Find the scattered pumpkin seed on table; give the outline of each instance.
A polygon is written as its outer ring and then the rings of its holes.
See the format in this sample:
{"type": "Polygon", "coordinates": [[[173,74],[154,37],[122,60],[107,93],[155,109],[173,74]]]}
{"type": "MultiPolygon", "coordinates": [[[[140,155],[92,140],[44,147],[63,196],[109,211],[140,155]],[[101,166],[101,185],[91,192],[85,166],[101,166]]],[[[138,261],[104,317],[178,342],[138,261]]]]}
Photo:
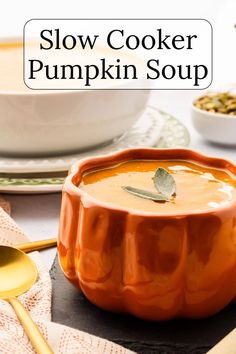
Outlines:
{"type": "Polygon", "coordinates": [[[194,106],[195,106],[200,109],[205,110],[209,112],[216,113],[227,114],[231,116],[236,116],[236,96],[228,92],[224,92],[220,93],[214,93],[203,96],[199,98],[194,102],[194,106]]]}

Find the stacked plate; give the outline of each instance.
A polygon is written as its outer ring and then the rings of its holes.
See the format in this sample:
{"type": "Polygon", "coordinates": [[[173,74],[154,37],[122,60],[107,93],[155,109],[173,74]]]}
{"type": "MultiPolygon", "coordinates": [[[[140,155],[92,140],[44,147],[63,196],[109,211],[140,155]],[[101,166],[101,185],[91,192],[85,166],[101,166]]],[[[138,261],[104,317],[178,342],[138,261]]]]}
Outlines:
{"type": "Polygon", "coordinates": [[[4,157],[0,156],[0,189],[1,193],[49,193],[60,192],[65,177],[71,165],[76,161],[87,156],[104,154],[116,151],[125,148],[134,147],[155,147],[160,148],[183,147],[188,147],[190,139],[188,131],[179,121],[170,115],[148,106],[139,120],[134,124],[132,128],[120,137],[105,145],[100,146],[95,149],[61,156],[41,158],[4,157]]]}

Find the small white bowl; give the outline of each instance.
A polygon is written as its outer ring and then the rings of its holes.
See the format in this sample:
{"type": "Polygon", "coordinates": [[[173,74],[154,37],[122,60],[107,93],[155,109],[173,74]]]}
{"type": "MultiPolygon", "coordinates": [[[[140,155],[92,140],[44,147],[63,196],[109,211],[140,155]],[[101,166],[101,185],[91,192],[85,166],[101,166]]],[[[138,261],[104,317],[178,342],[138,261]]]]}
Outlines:
{"type": "Polygon", "coordinates": [[[192,104],[191,112],[193,125],[199,134],[203,136],[203,138],[212,142],[227,145],[236,145],[236,116],[230,116],[226,114],[216,113],[209,112],[198,108],[192,104]]]}

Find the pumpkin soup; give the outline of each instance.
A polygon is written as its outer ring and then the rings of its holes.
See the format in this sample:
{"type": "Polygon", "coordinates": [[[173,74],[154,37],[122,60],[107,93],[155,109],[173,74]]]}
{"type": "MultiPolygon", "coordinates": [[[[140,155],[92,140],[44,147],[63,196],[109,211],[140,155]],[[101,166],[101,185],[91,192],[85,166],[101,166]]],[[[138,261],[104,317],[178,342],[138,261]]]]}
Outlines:
{"type": "Polygon", "coordinates": [[[236,180],[225,171],[202,166],[189,161],[174,160],[170,161],[135,160],[122,163],[111,167],[98,170],[89,171],[83,175],[79,187],[87,192],[98,200],[122,207],[132,209],[149,212],[166,213],[184,212],[193,210],[202,211],[211,210],[229,203],[236,197],[236,180]],[[167,188],[171,191],[168,196],[167,188]]]}
{"type": "Polygon", "coordinates": [[[0,85],[0,90],[9,91],[29,91],[28,87],[24,84],[23,77],[23,43],[19,42],[0,42],[0,78],[1,76],[0,85]]]}

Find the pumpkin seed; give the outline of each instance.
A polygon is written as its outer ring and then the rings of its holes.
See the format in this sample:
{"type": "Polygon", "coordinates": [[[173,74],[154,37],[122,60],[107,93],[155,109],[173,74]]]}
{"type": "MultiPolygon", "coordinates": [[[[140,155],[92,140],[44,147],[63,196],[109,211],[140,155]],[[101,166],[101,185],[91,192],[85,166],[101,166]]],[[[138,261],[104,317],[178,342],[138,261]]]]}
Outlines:
{"type": "Polygon", "coordinates": [[[214,93],[203,96],[198,99],[194,102],[194,104],[197,108],[208,111],[209,112],[216,113],[220,113],[227,114],[231,116],[235,116],[236,114],[236,96],[228,92],[223,92],[221,93],[214,93]]]}

